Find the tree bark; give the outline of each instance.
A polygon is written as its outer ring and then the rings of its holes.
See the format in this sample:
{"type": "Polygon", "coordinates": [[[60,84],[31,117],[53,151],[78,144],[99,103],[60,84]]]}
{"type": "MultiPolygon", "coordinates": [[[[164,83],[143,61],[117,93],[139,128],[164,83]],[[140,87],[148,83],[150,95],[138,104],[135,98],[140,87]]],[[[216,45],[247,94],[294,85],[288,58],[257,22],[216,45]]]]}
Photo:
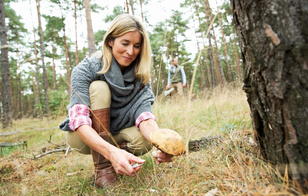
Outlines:
{"type": "MultiPolygon", "coordinates": [[[[22,95],[21,91],[22,91],[20,78],[20,74],[18,74],[18,58],[16,58],[16,66],[15,75],[16,73],[15,80],[15,103],[16,111],[15,109],[16,114],[15,118],[17,119],[21,119],[22,117],[22,102],[21,104],[22,95]]],[[[17,56],[19,56],[19,52],[17,48],[17,56]]],[[[18,42],[16,42],[16,45],[18,45],[18,42]]]]}
{"type": "MultiPolygon", "coordinates": [[[[201,33],[203,47],[203,51],[206,59],[207,54],[206,52],[205,39],[203,30],[200,16],[198,6],[196,0],[192,1],[194,2],[194,7],[196,11],[196,16],[197,14],[199,28],[201,33]]],[[[202,64],[203,63],[200,63],[201,75],[201,79],[202,77],[203,81],[205,81],[205,77],[203,73],[202,64]]],[[[197,38],[197,34],[195,30],[196,39],[197,38]]],[[[198,52],[199,50],[199,44],[198,46],[198,52]]],[[[208,77],[211,78],[212,78],[212,76],[208,77]]],[[[201,85],[200,86],[201,88],[201,85]]]]}
{"type": "MultiPolygon", "coordinates": [[[[65,53],[66,70],[67,71],[66,76],[67,90],[69,94],[70,97],[71,89],[71,74],[69,58],[69,52],[66,36],[66,28],[64,25],[63,30],[64,33],[63,38],[65,53]]],[[[91,51],[90,54],[92,54],[91,51]]]]}
{"type": "Polygon", "coordinates": [[[53,76],[53,90],[57,90],[58,89],[57,84],[56,72],[55,57],[56,53],[56,49],[54,45],[54,41],[53,43],[52,48],[52,60],[53,76]]]}
{"type": "Polygon", "coordinates": [[[45,48],[44,45],[43,34],[41,22],[40,5],[40,0],[36,0],[37,5],[38,23],[39,27],[40,41],[40,46],[41,54],[42,60],[41,58],[42,63],[43,73],[43,81],[44,93],[45,109],[47,117],[48,117],[50,116],[49,107],[48,92],[48,88],[47,73],[44,61],[44,52],[45,48]]]}
{"type": "Polygon", "coordinates": [[[24,115],[23,106],[22,108],[23,104],[23,103],[22,99],[23,101],[22,86],[21,79],[21,75],[19,72],[18,76],[19,90],[18,94],[19,92],[19,114],[18,118],[21,119],[22,119],[24,115]]]}
{"type": "Polygon", "coordinates": [[[235,67],[237,75],[238,78],[242,78],[242,75],[240,69],[239,56],[238,52],[238,48],[236,40],[236,36],[234,31],[234,27],[233,30],[234,37],[233,41],[231,37],[230,41],[231,40],[232,49],[233,48],[235,67]]]}
{"type": "MultiPolygon", "coordinates": [[[[36,87],[35,83],[33,71],[31,71],[32,86],[33,94],[33,101],[34,107],[32,108],[34,108],[36,104],[37,106],[37,101],[36,90],[35,85],[36,87]]],[[[36,111],[33,112],[33,117],[36,117],[37,115],[36,111]]]]}
{"type": "MultiPolygon", "coordinates": [[[[216,48],[212,51],[214,51],[213,58],[216,59],[218,69],[218,73],[220,78],[220,83],[218,84],[224,85],[225,81],[225,78],[222,65],[221,64],[218,50],[219,50],[218,46],[214,29],[213,25],[211,26],[213,38],[216,48]]],[[[208,14],[210,18],[210,22],[211,21],[213,20],[212,13],[209,2],[208,0],[205,0],[205,4],[206,14],[208,14]]]]}
{"type": "MultiPolygon", "coordinates": [[[[214,56],[213,49],[211,41],[212,38],[210,32],[208,35],[209,46],[208,49],[208,55],[210,63],[211,75],[212,76],[211,85],[213,87],[220,83],[219,70],[217,66],[217,63],[214,56]],[[216,81],[214,75],[215,77],[216,74],[216,81]],[[215,75],[213,72],[215,71],[215,75]]],[[[207,23],[207,28],[209,29],[211,28],[210,23],[211,23],[209,15],[208,6],[207,8],[206,0],[205,2],[206,17],[207,23]]]]}
{"type": "Polygon", "coordinates": [[[36,70],[36,81],[37,93],[39,104],[39,110],[41,115],[42,111],[42,108],[41,110],[42,104],[42,98],[41,91],[40,80],[39,71],[38,56],[38,52],[36,42],[36,38],[35,33],[36,35],[35,28],[33,27],[34,43],[34,52],[35,56],[36,70]]]}
{"type": "Polygon", "coordinates": [[[224,53],[225,57],[226,65],[227,76],[228,82],[232,82],[233,80],[232,73],[231,71],[229,62],[228,57],[229,56],[227,51],[227,47],[225,39],[224,34],[222,23],[220,15],[219,9],[217,6],[217,16],[218,18],[221,31],[221,34],[223,43],[224,53]]]}
{"type": "Polygon", "coordinates": [[[142,0],[140,0],[140,4],[141,16],[143,22],[144,20],[144,18],[142,6],[142,0]]]}
{"type": "Polygon", "coordinates": [[[126,13],[129,14],[129,11],[128,0],[126,0],[126,13]]]}
{"type": "Polygon", "coordinates": [[[132,15],[134,15],[134,1],[133,0],[129,0],[130,8],[131,6],[132,15]]]}
{"type": "Polygon", "coordinates": [[[3,114],[2,121],[3,129],[4,129],[12,125],[12,119],[11,112],[12,112],[11,97],[10,75],[8,56],[8,55],[7,34],[5,20],[5,13],[4,0],[0,0],[0,30],[1,50],[1,68],[2,86],[1,90],[2,98],[3,114]]]}
{"type": "Polygon", "coordinates": [[[76,67],[79,63],[79,59],[78,46],[78,41],[77,36],[78,38],[77,27],[77,5],[76,0],[74,0],[74,10],[75,26],[75,53],[76,67]]]}
{"type": "Polygon", "coordinates": [[[96,52],[95,39],[93,30],[92,26],[91,11],[90,0],[84,0],[85,9],[86,15],[87,27],[88,39],[88,43],[89,55],[91,55],[96,52]]]}
{"type": "Polygon", "coordinates": [[[277,166],[281,173],[285,173],[285,167],[287,164],[289,175],[298,182],[304,192],[308,193],[308,186],[307,182],[308,174],[308,93],[308,30],[307,26],[308,16],[308,2],[301,0],[274,0],[270,1],[262,0],[231,0],[231,5],[233,12],[233,18],[236,28],[242,54],[244,65],[244,89],[247,95],[251,111],[254,128],[256,132],[256,137],[263,156],[273,164],[277,166]]]}

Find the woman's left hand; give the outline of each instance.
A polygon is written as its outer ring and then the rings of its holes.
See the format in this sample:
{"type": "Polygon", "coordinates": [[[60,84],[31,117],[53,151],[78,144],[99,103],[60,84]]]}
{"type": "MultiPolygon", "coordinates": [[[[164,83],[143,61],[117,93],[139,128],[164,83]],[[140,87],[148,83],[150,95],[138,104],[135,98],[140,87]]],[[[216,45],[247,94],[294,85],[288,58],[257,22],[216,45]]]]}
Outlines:
{"type": "Polygon", "coordinates": [[[170,162],[174,161],[172,159],[173,155],[167,154],[159,150],[157,150],[154,157],[156,158],[156,163],[158,164],[164,162],[170,162]]]}
{"type": "MultiPolygon", "coordinates": [[[[155,120],[151,119],[147,119],[149,120],[142,121],[139,126],[140,130],[142,134],[147,140],[151,142],[151,140],[149,138],[150,133],[154,130],[158,129],[158,126],[155,120]]],[[[172,162],[172,159],[173,155],[167,154],[160,151],[157,151],[157,155],[155,156],[156,160],[156,163],[168,162],[172,162]]]]}

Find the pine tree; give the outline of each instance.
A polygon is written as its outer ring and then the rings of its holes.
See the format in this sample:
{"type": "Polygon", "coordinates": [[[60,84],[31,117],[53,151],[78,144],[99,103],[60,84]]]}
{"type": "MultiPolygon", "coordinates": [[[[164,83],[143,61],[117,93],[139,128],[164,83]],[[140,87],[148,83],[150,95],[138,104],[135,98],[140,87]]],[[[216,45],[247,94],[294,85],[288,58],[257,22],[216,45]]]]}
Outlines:
{"type": "Polygon", "coordinates": [[[40,0],[36,0],[37,4],[38,23],[39,25],[40,43],[41,58],[43,71],[43,80],[44,94],[45,108],[47,117],[51,116],[50,115],[49,107],[48,90],[47,77],[47,73],[44,60],[45,50],[43,37],[43,33],[41,21],[40,4],[40,0]]]}
{"type": "Polygon", "coordinates": [[[5,9],[4,0],[0,0],[0,30],[1,50],[1,67],[2,85],[2,89],[1,87],[3,113],[2,120],[3,127],[4,129],[12,125],[11,110],[12,112],[11,97],[10,76],[9,65],[8,56],[8,52],[7,37],[7,33],[5,19],[5,9]]]}

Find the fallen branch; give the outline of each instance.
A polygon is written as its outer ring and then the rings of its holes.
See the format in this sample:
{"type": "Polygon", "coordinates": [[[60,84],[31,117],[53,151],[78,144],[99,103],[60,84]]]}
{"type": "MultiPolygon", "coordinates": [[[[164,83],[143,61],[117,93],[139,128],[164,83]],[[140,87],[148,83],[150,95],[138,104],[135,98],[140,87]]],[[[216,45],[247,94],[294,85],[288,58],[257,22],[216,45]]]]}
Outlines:
{"type": "Polygon", "coordinates": [[[65,156],[67,155],[70,150],[71,152],[70,146],[67,147],[64,157],[65,156]]]}
{"type": "Polygon", "coordinates": [[[67,148],[57,149],[45,152],[41,154],[36,156],[34,155],[33,159],[32,157],[33,160],[36,159],[40,158],[49,154],[55,153],[58,152],[65,152],[65,156],[69,151],[71,151],[70,147],[68,146],[67,148]]]}
{"type": "Polygon", "coordinates": [[[65,144],[63,145],[58,144],[51,142],[52,138],[52,136],[51,134],[49,140],[46,140],[47,142],[51,144],[56,146],[58,148],[62,148],[66,146],[65,144]]]}
{"type": "MultiPolygon", "coordinates": [[[[68,147],[60,149],[56,149],[51,151],[44,152],[43,154],[37,155],[38,156],[33,155],[34,157],[30,160],[34,160],[40,158],[49,154],[55,153],[58,152],[65,152],[65,155],[63,156],[66,156],[68,152],[72,151],[72,150],[69,145],[68,147]]],[[[28,160],[26,161],[25,161],[15,167],[16,168],[21,166],[27,163],[29,160],[28,160]]]]}

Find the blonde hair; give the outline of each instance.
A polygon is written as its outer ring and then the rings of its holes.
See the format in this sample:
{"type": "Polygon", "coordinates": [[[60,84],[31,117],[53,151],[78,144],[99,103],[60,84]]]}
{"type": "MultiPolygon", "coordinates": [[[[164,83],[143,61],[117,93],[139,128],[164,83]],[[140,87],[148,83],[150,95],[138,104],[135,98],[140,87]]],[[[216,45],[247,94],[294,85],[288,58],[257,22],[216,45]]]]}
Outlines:
{"type": "Polygon", "coordinates": [[[103,74],[107,72],[110,68],[112,60],[112,51],[110,45],[109,47],[109,42],[129,32],[137,31],[141,34],[142,40],[141,49],[139,54],[135,60],[135,77],[140,80],[143,84],[147,84],[150,78],[151,58],[152,53],[149,39],[148,34],[143,24],[135,17],[131,15],[126,14],[122,14],[117,16],[112,22],[112,23],[104,38],[103,43],[102,58],[102,62],[103,68],[99,73],[103,74]]]}

